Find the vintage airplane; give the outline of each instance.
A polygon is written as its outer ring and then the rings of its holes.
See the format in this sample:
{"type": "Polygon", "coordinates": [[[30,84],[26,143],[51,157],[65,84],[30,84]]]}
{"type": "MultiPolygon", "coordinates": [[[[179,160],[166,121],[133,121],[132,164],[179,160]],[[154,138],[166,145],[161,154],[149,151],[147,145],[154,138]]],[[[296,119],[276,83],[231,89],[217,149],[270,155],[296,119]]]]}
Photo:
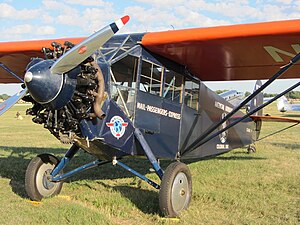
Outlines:
{"type": "Polygon", "coordinates": [[[277,101],[277,107],[278,111],[282,112],[291,111],[300,111],[300,104],[290,104],[285,96],[280,97],[277,101]]]}
{"type": "MultiPolygon", "coordinates": [[[[59,194],[65,179],[81,171],[111,162],[124,168],[159,190],[159,204],[162,211],[166,216],[175,217],[183,210],[187,209],[192,195],[192,182],[190,170],[181,160],[188,159],[199,159],[219,155],[236,148],[252,146],[259,136],[262,120],[271,120],[282,121],[282,119],[269,116],[262,116],[262,109],[289,91],[299,86],[298,82],[263,105],[261,91],[284,73],[284,78],[299,78],[300,66],[297,62],[300,58],[299,54],[290,53],[293,49],[299,52],[300,28],[300,20],[180,30],[131,34],[114,35],[130,18],[126,16],[95,33],[86,39],[78,38],[0,43],[1,83],[10,83],[23,82],[22,90],[0,105],[0,115],[21,98],[34,104],[26,113],[33,116],[33,122],[41,124],[63,143],[73,144],[61,160],[50,154],[40,154],[30,162],[26,171],[25,188],[28,195],[32,200],[39,201],[43,198],[59,194]],[[246,80],[269,79],[266,83],[257,85],[254,92],[235,107],[203,84],[204,81],[246,80]],[[120,161],[127,156],[146,156],[160,179],[160,184],[149,179],[120,161]],[[95,156],[97,160],[65,173],[61,172],[80,148],[95,156]],[[170,159],[174,160],[164,171],[160,166],[159,159],[170,159]],[[245,114],[239,110],[250,101],[250,112],[245,114]]],[[[298,124],[300,120],[284,118],[284,121],[298,124]]]]}
{"type": "Polygon", "coordinates": [[[231,90],[224,92],[218,95],[220,96],[230,103],[231,104],[235,106],[237,106],[241,103],[244,98],[244,94],[243,92],[239,92],[235,90],[231,90]]]}

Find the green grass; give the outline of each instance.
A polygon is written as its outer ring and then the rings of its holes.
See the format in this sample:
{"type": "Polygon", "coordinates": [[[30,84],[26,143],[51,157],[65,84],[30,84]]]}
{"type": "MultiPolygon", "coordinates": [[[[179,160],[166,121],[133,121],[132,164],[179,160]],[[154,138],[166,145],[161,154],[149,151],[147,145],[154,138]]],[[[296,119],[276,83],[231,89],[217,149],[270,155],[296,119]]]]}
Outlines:
{"type": "MultiPolygon", "coordinates": [[[[15,106],[0,118],[0,224],[165,224],[300,224],[300,137],[299,126],[256,143],[257,153],[248,155],[245,149],[237,149],[213,159],[200,161],[189,164],[193,179],[193,196],[189,210],[183,213],[179,219],[165,219],[161,217],[158,205],[158,191],[137,179],[122,169],[109,165],[86,171],[73,177],[65,182],[61,194],[55,197],[43,200],[41,204],[35,205],[30,202],[26,195],[24,188],[24,175],[30,159],[41,153],[48,152],[61,157],[69,147],[61,144],[46,130],[39,125],[33,124],[30,117],[24,115],[25,106],[15,106]],[[18,110],[24,116],[23,120],[16,120],[15,115],[18,110]]],[[[148,170],[150,166],[146,159],[126,159],[126,163],[154,180],[159,181],[157,177],[148,170]]],[[[71,163],[70,168],[92,161],[93,157],[81,151],[71,163]]],[[[287,125],[276,123],[264,123],[262,136],[287,125]]],[[[274,104],[265,111],[272,115],[282,115],[276,112],[274,104]]],[[[300,117],[300,112],[295,113],[285,113],[293,117],[300,117]]],[[[164,168],[169,162],[162,162],[164,168]]]]}

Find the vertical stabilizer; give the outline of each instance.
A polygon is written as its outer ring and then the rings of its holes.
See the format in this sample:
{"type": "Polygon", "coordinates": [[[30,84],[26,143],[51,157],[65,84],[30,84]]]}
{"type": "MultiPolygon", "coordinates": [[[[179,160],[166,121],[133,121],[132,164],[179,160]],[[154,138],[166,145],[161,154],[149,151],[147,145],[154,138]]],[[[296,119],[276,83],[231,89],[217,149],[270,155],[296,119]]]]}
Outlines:
{"type": "MultiPolygon", "coordinates": [[[[261,92],[258,94],[251,100],[250,105],[250,111],[254,110],[254,109],[263,104],[263,93],[261,92]]],[[[257,120],[255,123],[255,133],[254,138],[256,141],[259,137],[260,132],[262,124],[262,122],[261,120],[257,120]]],[[[262,86],[262,82],[259,80],[257,80],[253,91],[255,91],[261,87],[262,86]]],[[[254,114],[252,115],[261,116],[263,113],[263,109],[261,109],[254,114]]]]}
{"type": "MultiPolygon", "coordinates": [[[[250,105],[250,111],[254,110],[254,109],[263,104],[263,93],[261,92],[258,94],[251,100],[250,105]]],[[[253,92],[255,91],[262,86],[262,82],[259,80],[257,80],[254,88],[253,92]]],[[[259,111],[252,115],[261,115],[263,114],[263,110],[261,110],[259,111]]]]}

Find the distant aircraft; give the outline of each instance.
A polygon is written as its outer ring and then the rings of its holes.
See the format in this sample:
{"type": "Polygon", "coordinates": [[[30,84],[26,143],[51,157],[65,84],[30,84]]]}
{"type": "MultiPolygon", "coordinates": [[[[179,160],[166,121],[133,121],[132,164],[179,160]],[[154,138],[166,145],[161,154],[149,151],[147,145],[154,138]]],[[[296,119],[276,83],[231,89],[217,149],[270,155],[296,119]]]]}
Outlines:
{"type": "MultiPolygon", "coordinates": [[[[244,147],[254,149],[253,143],[258,139],[262,120],[282,121],[282,119],[262,116],[262,109],[276,99],[300,85],[298,82],[263,105],[262,91],[284,73],[284,78],[299,78],[300,66],[296,63],[300,58],[300,54],[290,53],[291,49],[299,50],[300,30],[300,20],[216,27],[116,35],[114,34],[129,21],[129,16],[125,16],[86,38],[77,38],[12,42],[0,42],[0,73],[0,83],[22,83],[22,90],[0,105],[0,115],[4,113],[20,99],[34,104],[27,111],[34,123],[40,124],[59,140],[72,145],[63,158],[59,159],[51,154],[41,154],[31,160],[25,173],[25,190],[31,199],[37,201],[60,193],[64,180],[81,171],[96,167],[106,163],[120,166],[159,190],[159,207],[166,216],[175,217],[188,208],[192,195],[192,179],[188,166],[181,161],[187,159],[202,159],[222,154],[234,149],[244,147]],[[205,86],[204,81],[252,80],[269,79],[265,84],[258,83],[253,93],[246,98],[236,107],[205,86]],[[146,157],[158,176],[158,183],[122,163],[123,157],[146,157]],[[95,160],[71,171],[63,172],[69,162],[73,158],[80,148],[94,156],[95,160]],[[174,160],[165,170],[159,165],[159,159],[169,159],[174,160]],[[240,111],[250,101],[250,109],[248,113],[240,111]]],[[[299,123],[300,120],[284,118],[285,122],[299,123]]]]}
{"type": "MultiPolygon", "coordinates": [[[[235,107],[241,106],[240,105],[246,97],[244,93],[243,92],[239,92],[235,90],[230,90],[225,92],[224,92],[220,94],[219,95],[235,107]]],[[[256,100],[246,103],[244,107],[242,108],[245,108],[247,113],[249,112],[251,107],[250,105],[251,103],[254,104],[256,100]]],[[[260,80],[257,80],[254,86],[253,92],[254,92],[259,88],[260,88],[262,84],[260,80]]],[[[254,108],[258,105],[253,105],[252,108],[254,108]]],[[[265,103],[265,99],[263,99],[264,104],[265,103]]]]}
{"type": "Polygon", "coordinates": [[[220,96],[230,103],[235,106],[237,106],[241,103],[244,98],[244,94],[243,92],[239,92],[235,90],[231,90],[224,92],[218,95],[220,96]]]}
{"type": "Polygon", "coordinates": [[[280,112],[293,111],[300,111],[300,104],[290,104],[285,96],[280,97],[277,101],[277,108],[280,112]]]}

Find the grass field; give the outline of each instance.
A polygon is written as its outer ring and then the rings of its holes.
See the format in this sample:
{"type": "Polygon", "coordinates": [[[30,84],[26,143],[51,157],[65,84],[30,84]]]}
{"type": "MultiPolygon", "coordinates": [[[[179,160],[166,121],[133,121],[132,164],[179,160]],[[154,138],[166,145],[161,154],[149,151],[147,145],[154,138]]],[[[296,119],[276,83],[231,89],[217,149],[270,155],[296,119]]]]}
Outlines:
{"type": "MultiPolygon", "coordinates": [[[[161,217],[158,205],[158,191],[137,179],[122,169],[109,165],[86,171],[73,177],[65,182],[61,194],[55,197],[43,200],[41,204],[35,204],[27,198],[24,188],[24,181],[25,171],[30,159],[41,153],[47,152],[62,157],[69,146],[62,145],[41,126],[32,123],[30,117],[24,116],[26,107],[22,106],[15,106],[0,118],[0,224],[215,224],[300,224],[300,133],[299,126],[256,143],[257,153],[248,155],[245,149],[237,149],[213,159],[188,164],[193,176],[193,196],[189,210],[183,213],[179,219],[166,219],[161,217]],[[24,120],[16,120],[15,115],[18,110],[23,116],[24,120]]],[[[157,176],[147,170],[151,167],[145,159],[129,159],[124,162],[158,182],[157,176]]],[[[94,158],[81,151],[72,161],[71,168],[93,160],[94,158]]],[[[287,125],[276,123],[264,123],[262,136],[287,125]]],[[[275,105],[271,105],[265,112],[274,115],[280,115],[275,109],[275,105]]],[[[300,117],[300,112],[288,114],[292,117],[300,117]]],[[[164,168],[169,162],[162,162],[164,168]]]]}

